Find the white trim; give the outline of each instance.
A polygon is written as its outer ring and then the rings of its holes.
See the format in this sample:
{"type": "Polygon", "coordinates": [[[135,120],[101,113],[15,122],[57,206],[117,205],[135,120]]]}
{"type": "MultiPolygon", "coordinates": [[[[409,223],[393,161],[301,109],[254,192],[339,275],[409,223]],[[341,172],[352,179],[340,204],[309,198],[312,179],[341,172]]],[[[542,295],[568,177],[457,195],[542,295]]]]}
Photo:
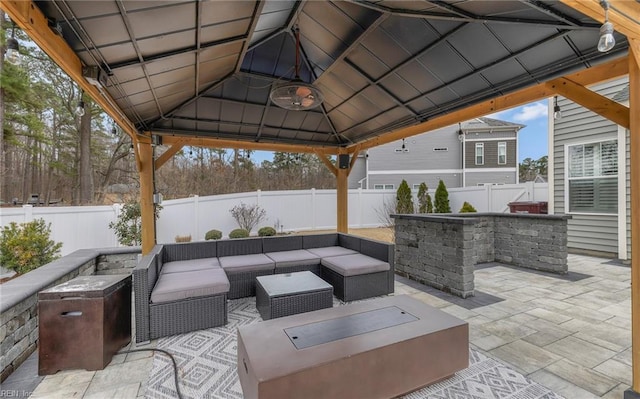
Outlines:
{"type": "Polygon", "coordinates": [[[618,217],[617,221],[618,229],[618,258],[622,260],[627,260],[627,249],[626,208],[626,129],[618,125],[618,217]]]}
{"type": "Polygon", "coordinates": [[[555,181],[554,159],[555,129],[555,121],[553,118],[553,99],[551,96],[548,100],[548,160],[547,171],[548,193],[548,214],[555,214],[555,204],[554,197],[555,191],[554,187],[555,181]]]}
{"type": "Polygon", "coordinates": [[[467,138],[464,140],[468,142],[481,141],[498,141],[513,140],[517,140],[517,138],[515,137],[504,137],[500,138],[467,138]]]}
{"type": "Polygon", "coordinates": [[[466,187],[466,169],[467,171],[466,164],[466,133],[462,138],[462,163],[462,173],[461,171],[462,177],[462,187],[466,187]]]}
{"type": "Polygon", "coordinates": [[[517,172],[517,168],[515,167],[505,167],[503,168],[470,168],[465,171],[468,173],[476,173],[487,172],[491,173],[510,172],[517,172]]]}
{"type": "Polygon", "coordinates": [[[477,166],[483,166],[485,163],[485,153],[484,142],[479,142],[475,144],[474,149],[474,164],[477,166]],[[478,149],[481,149],[481,154],[482,162],[478,164],[478,149]]]}
{"type": "MultiPolygon", "coordinates": [[[[609,135],[604,135],[601,140],[592,140],[583,142],[579,141],[567,143],[564,144],[564,213],[571,215],[594,215],[598,216],[602,215],[611,216],[616,214],[614,213],[603,213],[581,212],[571,212],[569,209],[569,166],[569,147],[583,145],[601,143],[618,139],[616,135],[615,139],[609,135]]],[[[619,194],[619,181],[620,165],[618,162],[618,175],[614,176],[598,176],[578,178],[573,178],[570,180],[586,180],[594,178],[618,178],[618,196],[619,194]]],[[[619,150],[620,142],[618,141],[618,160],[620,155],[619,150]]],[[[620,205],[618,202],[618,210],[620,205]]]]}
{"type": "Polygon", "coordinates": [[[500,141],[502,142],[498,142],[497,151],[497,164],[500,165],[506,165],[508,164],[507,159],[508,155],[507,154],[507,144],[508,143],[500,141]],[[504,144],[504,157],[505,161],[501,163],[500,160],[500,152],[501,144],[504,144]]]}
{"type": "Polygon", "coordinates": [[[371,175],[384,175],[405,174],[411,175],[420,174],[444,174],[448,173],[453,174],[461,173],[461,169],[433,169],[429,170],[389,170],[369,171],[368,173],[371,175]]]}
{"type": "MultiPolygon", "coordinates": [[[[429,170],[389,170],[369,171],[368,174],[371,175],[405,175],[428,174],[453,174],[462,173],[462,169],[433,169],[429,170]]],[[[468,168],[464,169],[464,173],[478,173],[487,172],[491,173],[510,172],[517,172],[517,167],[484,168],[479,167],[477,168],[468,168]]]]}

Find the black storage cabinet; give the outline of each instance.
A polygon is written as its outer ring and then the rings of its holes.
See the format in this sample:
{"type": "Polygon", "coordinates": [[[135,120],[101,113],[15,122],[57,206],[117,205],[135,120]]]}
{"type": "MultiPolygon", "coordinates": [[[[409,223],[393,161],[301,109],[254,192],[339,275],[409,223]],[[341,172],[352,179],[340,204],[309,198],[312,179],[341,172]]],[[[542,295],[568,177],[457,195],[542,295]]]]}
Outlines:
{"type": "Polygon", "coordinates": [[[81,276],[38,293],[39,331],[39,360],[38,371],[39,375],[53,374],[60,370],[75,369],[98,370],[104,369],[110,362],[114,354],[131,341],[131,275],[101,275],[99,276],[81,276]]]}

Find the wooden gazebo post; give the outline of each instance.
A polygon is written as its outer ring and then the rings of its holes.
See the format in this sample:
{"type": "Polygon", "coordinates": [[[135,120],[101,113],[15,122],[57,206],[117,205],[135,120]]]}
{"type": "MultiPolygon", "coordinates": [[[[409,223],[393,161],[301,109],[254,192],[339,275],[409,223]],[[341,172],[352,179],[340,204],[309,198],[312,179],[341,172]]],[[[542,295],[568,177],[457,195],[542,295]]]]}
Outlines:
{"type": "Polygon", "coordinates": [[[134,148],[140,180],[140,199],[141,215],[142,237],[142,254],[145,255],[149,253],[155,244],[156,239],[155,234],[155,221],[153,195],[154,191],[153,173],[154,165],[153,152],[151,138],[147,136],[137,136],[134,142],[134,148]]]}
{"type": "Polygon", "coordinates": [[[637,168],[640,164],[640,38],[629,38],[630,45],[629,68],[630,96],[629,100],[630,112],[630,133],[631,215],[631,299],[632,333],[632,389],[625,392],[625,399],[640,398],[640,172],[637,168]]]}

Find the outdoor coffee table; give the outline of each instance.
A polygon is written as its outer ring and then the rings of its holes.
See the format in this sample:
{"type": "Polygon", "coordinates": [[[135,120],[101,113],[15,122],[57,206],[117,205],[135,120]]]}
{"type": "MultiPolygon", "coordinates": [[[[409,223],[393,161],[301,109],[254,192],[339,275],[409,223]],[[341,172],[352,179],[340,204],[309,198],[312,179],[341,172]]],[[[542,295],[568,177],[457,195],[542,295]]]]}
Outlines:
{"type": "Polygon", "coordinates": [[[256,307],[264,320],[333,307],[333,287],[310,271],[292,273],[261,276],[256,277],[256,307]]]}

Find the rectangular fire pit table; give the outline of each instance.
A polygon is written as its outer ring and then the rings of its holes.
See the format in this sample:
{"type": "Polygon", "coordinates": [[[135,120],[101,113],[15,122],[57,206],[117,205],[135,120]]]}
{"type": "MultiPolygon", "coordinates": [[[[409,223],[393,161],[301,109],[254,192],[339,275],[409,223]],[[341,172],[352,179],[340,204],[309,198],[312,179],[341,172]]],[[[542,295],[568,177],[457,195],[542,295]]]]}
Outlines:
{"type": "Polygon", "coordinates": [[[55,374],[59,370],[82,368],[88,370],[102,370],[110,363],[113,355],[131,341],[131,291],[132,279],[130,275],[95,275],[78,277],[38,293],[39,331],[39,360],[38,369],[39,375],[55,374]]]}
{"type": "Polygon", "coordinates": [[[310,271],[292,273],[261,276],[256,277],[256,306],[261,316],[265,320],[332,307],[333,303],[333,287],[310,271]]]}
{"type": "Polygon", "coordinates": [[[446,378],[467,367],[469,362],[468,323],[411,297],[405,295],[372,300],[262,322],[238,328],[238,373],[245,399],[298,398],[312,399],[347,398],[392,398],[408,393],[446,378]]]}

